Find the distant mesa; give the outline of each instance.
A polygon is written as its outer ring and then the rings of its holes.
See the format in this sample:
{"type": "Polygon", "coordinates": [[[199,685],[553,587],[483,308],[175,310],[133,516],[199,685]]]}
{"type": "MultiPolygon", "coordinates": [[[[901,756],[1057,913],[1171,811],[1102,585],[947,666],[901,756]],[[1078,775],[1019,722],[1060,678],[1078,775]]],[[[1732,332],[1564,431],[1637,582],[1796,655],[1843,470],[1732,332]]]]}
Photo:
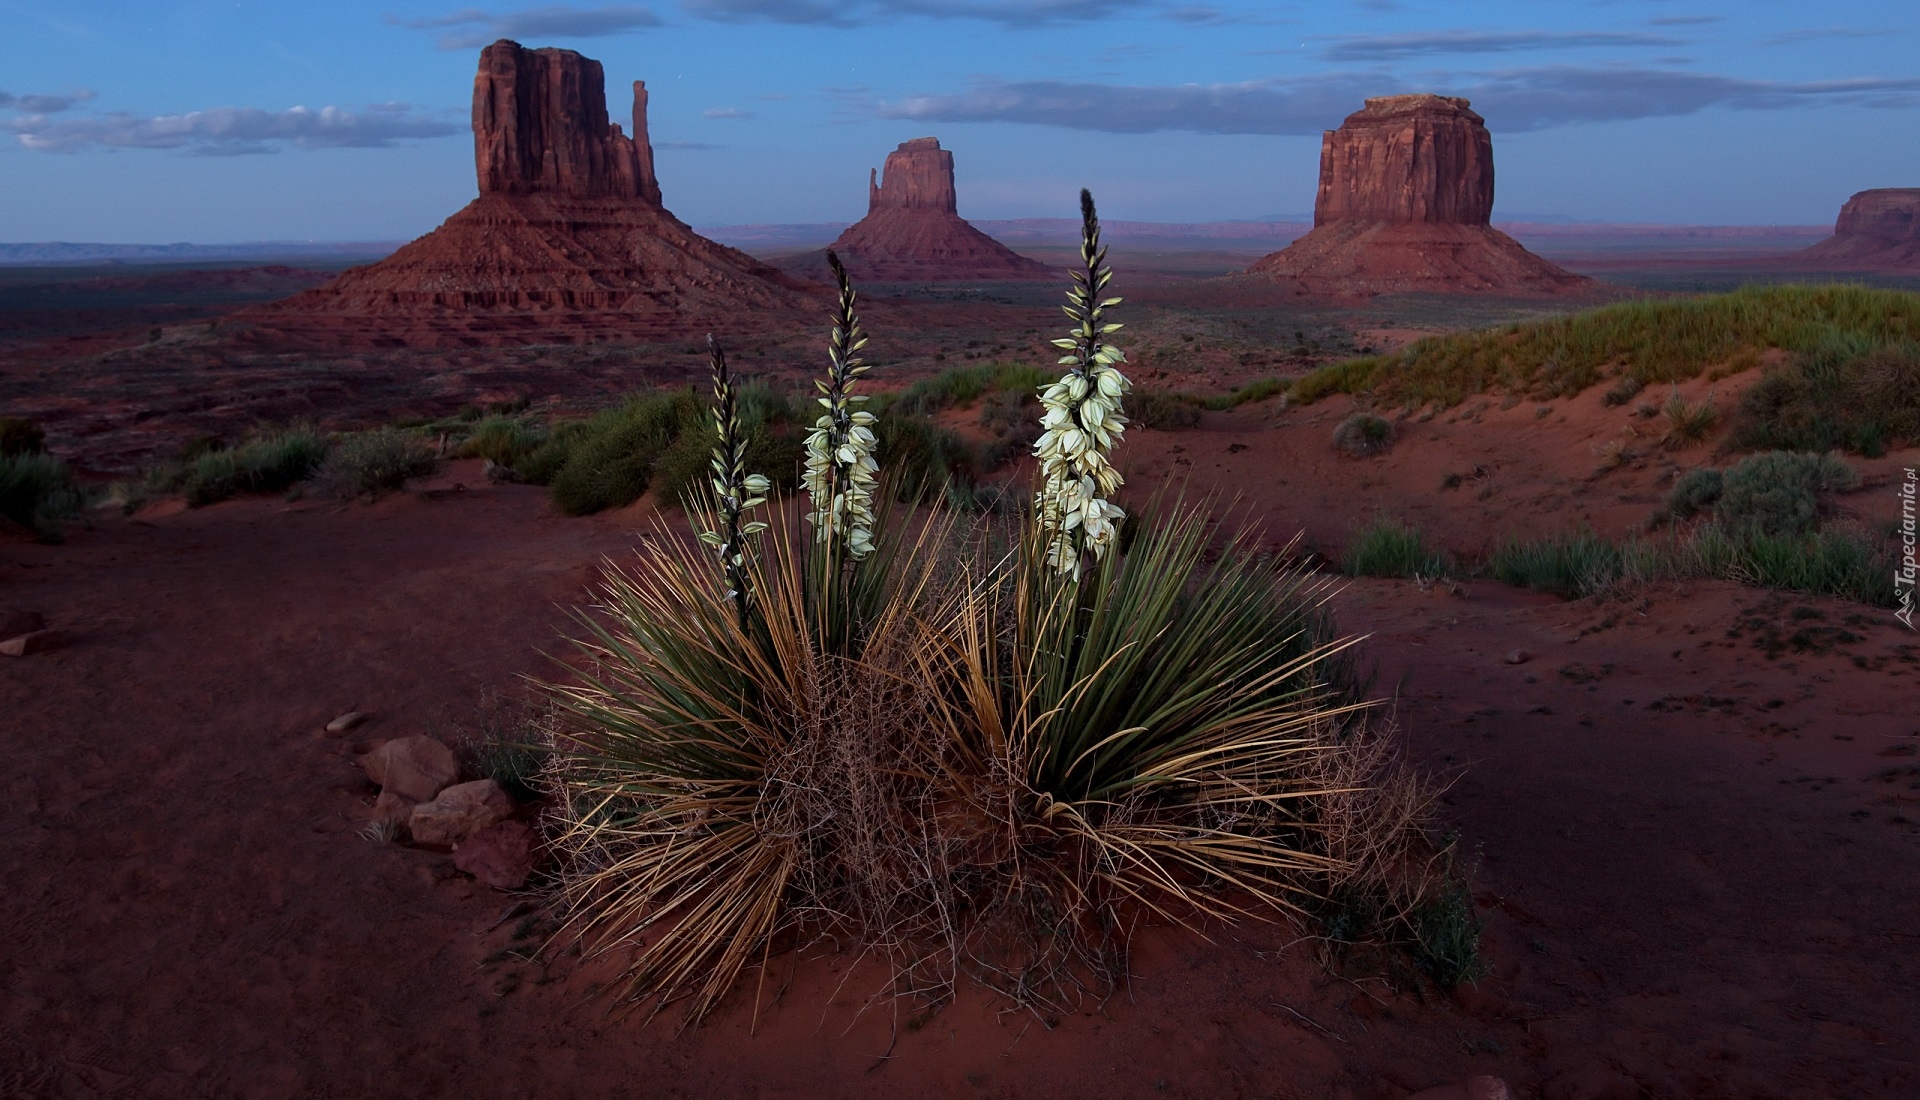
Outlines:
{"type": "Polygon", "coordinates": [[[1466,99],[1425,94],[1370,98],[1336,130],[1324,132],[1313,230],[1289,246],[1256,262],[1249,271],[1284,279],[1303,295],[1345,297],[1404,292],[1554,294],[1585,289],[1591,282],[1541,259],[1490,225],[1494,193],[1493,143],[1483,121],[1466,99]]]}
{"type": "Polygon", "coordinates": [[[1920,188],[1883,188],[1857,192],[1843,205],[1832,236],[1796,254],[1795,259],[1811,266],[1838,269],[1920,272],[1920,188]]]}
{"type": "MultiPolygon", "coordinates": [[[[883,281],[1015,280],[1052,279],[1059,273],[1042,263],[1019,255],[958,216],[953,155],[931,136],[904,142],[886,158],[883,171],[869,174],[869,213],[847,229],[831,245],[853,278],[883,281]]],[[[812,273],[824,267],[824,253],[811,253],[795,266],[812,273]]]]}
{"type": "Polygon", "coordinates": [[[324,286],[235,316],[268,331],[379,346],[434,346],[666,337],[728,328],[818,306],[817,288],[694,232],[663,207],[647,131],[645,83],[634,81],[631,137],[608,118],[602,64],[567,49],[529,49],[504,39],[483,49],[474,86],[473,121],[478,198],[429,233],[374,264],[348,270],[324,286]]]}

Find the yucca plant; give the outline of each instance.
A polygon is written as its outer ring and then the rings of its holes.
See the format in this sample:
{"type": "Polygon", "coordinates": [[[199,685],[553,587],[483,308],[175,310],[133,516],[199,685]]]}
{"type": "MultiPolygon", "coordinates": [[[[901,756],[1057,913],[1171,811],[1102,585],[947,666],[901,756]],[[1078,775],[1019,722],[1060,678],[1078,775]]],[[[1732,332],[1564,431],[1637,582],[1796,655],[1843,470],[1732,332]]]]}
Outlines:
{"type": "Polygon", "coordinates": [[[897,514],[854,383],[865,369],[853,289],[833,256],[838,293],[820,416],[807,448],[807,503],[766,500],[765,521],[743,519],[767,491],[746,472],[732,428],[732,378],[713,346],[716,446],[709,486],[687,508],[711,555],[663,526],[630,567],[607,570],[600,607],[582,618],[584,669],[550,690],[557,705],[554,761],[566,926],[593,950],[630,952],[624,995],[700,1019],[755,965],[809,936],[830,935],[888,960],[899,991],[943,999],[964,976],[980,979],[1025,1003],[1065,1001],[1090,978],[1107,985],[1123,974],[1127,931],[1142,914],[1190,924],[1251,913],[1305,919],[1354,883],[1412,913],[1411,895],[1388,869],[1412,864],[1423,804],[1416,785],[1389,777],[1385,741],[1369,733],[1330,626],[1330,581],[1257,554],[1250,531],[1215,545],[1206,507],[1148,508],[1122,541],[1111,449],[1124,432],[1122,352],[1105,342],[1108,272],[1091,197],[1083,193],[1083,266],[1070,297],[1069,373],[1042,391],[1041,482],[1033,517],[961,522],[942,509],[897,514]]]}

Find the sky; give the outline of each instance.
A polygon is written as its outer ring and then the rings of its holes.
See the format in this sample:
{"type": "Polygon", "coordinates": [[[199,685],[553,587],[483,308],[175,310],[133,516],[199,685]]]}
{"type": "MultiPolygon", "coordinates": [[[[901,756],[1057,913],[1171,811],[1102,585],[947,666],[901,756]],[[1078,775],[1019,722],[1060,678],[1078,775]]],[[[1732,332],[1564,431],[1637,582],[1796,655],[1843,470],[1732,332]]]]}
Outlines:
{"type": "Polygon", "coordinates": [[[955,153],[961,215],[981,219],[1075,216],[1077,188],[1091,187],[1106,219],[1190,222],[1310,213],[1321,137],[1371,96],[1423,90],[1469,97],[1495,136],[1497,217],[1721,225],[1830,223],[1848,195],[1869,187],[1920,186],[1920,0],[1312,0],[1268,3],[1179,0],[648,0],[644,3],[516,4],[499,0],[0,0],[0,241],[198,242],[399,240],[425,233],[475,195],[469,105],[479,47],[497,38],[574,49],[603,62],[619,120],[631,79],[647,81],[657,168],[667,207],[693,226],[853,221],[865,213],[867,173],[900,141],[932,134],[955,153]]]}

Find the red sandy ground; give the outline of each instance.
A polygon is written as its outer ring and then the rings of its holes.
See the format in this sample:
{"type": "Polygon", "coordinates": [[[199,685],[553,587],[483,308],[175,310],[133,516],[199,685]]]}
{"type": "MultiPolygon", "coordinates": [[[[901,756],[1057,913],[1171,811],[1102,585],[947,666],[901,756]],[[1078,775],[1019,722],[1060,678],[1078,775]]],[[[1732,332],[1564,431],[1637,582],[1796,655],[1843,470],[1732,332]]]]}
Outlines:
{"type": "MultiPolygon", "coordinates": [[[[60,546],[0,542],[0,607],[39,610],[70,644],[0,667],[0,784],[0,1096],[1165,1096],[1393,1099],[1483,1072],[1503,1076],[1521,1097],[1906,1097],[1920,1094],[1920,891],[1915,696],[1920,640],[1880,610],[1705,581],[1570,603],[1477,580],[1455,592],[1402,581],[1355,581],[1335,604],[1344,630],[1364,633],[1415,760],[1458,777],[1442,809],[1476,862],[1490,976],[1454,997],[1424,1000],[1356,970],[1333,973],[1293,930],[1254,923],[1216,930],[1211,941],[1153,930],[1140,943],[1130,987],[1104,1004],[1048,1021],[974,993],[928,1018],[865,1002],[879,975],[826,952],[771,974],[756,1030],[748,992],[693,1033],[607,1016],[572,961],[497,961],[512,936],[511,899],[455,871],[445,855],[374,844],[355,835],[374,793],[352,761],[355,742],[471,726],[479,696],[542,672],[604,555],[623,556],[649,522],[650,506],[580,520],[553,515],[538,488],[487,486],[469,462],[428,487],[364,506],[254,500],[99,521],[60,546]],[[346,739],[327,739],[321,725],[350,708],[378,716],[346,739]],[[1767,633],[1808,640],[1769,658],[1767,633]]],[[[1594,394],[1570,401],[1461,410],[1405,425],[1394,451],[1375,461],[1335,457],[1326,439],[1345,406],[1249,406],[1180,433],[1133,432],[1124,452],[1138,484],[1173,471],[1240,492],[1276,543],[1300,529],[1328,552],[1378,508],[1408,516],[1457,551],[1581,522],[1616,535],[1653,509],[1662,460],[1655,453],[1596,479],[1590,447],[1635,421],[1594,394]]],[[[1891,515],[1886,480],[1919,452],[1862,464],[1870,485],[1843,504],[1868,523],[1891,515]]]]}

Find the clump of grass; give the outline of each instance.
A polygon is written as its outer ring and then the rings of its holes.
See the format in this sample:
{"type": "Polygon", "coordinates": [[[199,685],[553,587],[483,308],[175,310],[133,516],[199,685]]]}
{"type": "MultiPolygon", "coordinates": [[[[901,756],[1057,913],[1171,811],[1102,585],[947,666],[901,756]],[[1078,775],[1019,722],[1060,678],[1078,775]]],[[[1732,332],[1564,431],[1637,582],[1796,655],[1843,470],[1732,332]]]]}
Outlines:
{"type": "Polygon", "coordinates": [[[1489,563],[1489,570],[1495,578],[1512,585],[1574,598],[1590,595],[1611,587],[1622,575],[1622,557],[1619,548],[1588,529],[1578,533],[1532,541],[1509,540],[1500,546],[1489,563]]]}
{"type": "Polygon", "coordinates": [[[313,429],[295,428],[252,437],[233,449],[210,448],[201,450],[182,472],[180,486],[190,506],[199,507],[225,500],[242,493],[280,493],[311,477],[320,467],[329,451],[326,439],[313,429]]]}
{"type": "Polygon", "coordinates": [[[1412,914],[1415,962],[1443,989],[1452,989],[1461,984],[1476,981],[1487,972],[1479,953],[1480,935],[1484,922],[1475,915],[1471,896],[1463,882],[1454,882],[1421,903],[1412,914]]]}
{"type": "Polygon", "coordinates": [[[429,475],[437,468],[438,460],[430,444],[406,432],[391,428],[381,428],[339,436],[311,479],[311,488],[315,495],[336,499],[371,498],[401,489],[408,480],[429,475]]]}
{"type": "Polygon", "coordinates": [[[1129,395],[1128,415],[1131,423],[1146,428],[1160,430],[1176,430],[1193,427],[1199,423],[1201,408],[1196,402],[1182,395],[1156,389],[1138,388],[1129,395]]]}
{"type": "Polygon", "coordinates": [[[1033,393],[1052,379],[1042,368],[1024,363],[1012,362],[980,364],[947,369],[933,376],[917,380],[901,391],[887,397],[882,403],[888,410],[909,415],[926,416],[951,407],[965,407],[984,397],[999,393],[1033,393]]]}
{"type": "Polygon", "coordinates": [[[1602,395],[1602,404],[1607,407],[1616,407],[1626,405],[1644,389],[1644,383],[1634,376],[1623,376],[1602,395]]]}
{"type": "Polygon", "coordinates": [[[1206,408],[1216,411],[1222,411],[1283,394],[1288,391],[1288,383],[1278,378],[1268,377],[1256,380],[1226,394],[1205,398],[1202,402],[1206,408]]]}
{"type": "Polygon", "coordinates": [[[527,418],[504,415],[492,415],[478,421],[468,436],[453,451],[458,458],[481,458],[503,467],[516,468],[534,454],[546,442],[548,434],[546,426],[527,418]]]}
{"type": "Polygon", "coordinates": [[[45,453],[0,454],[0,516],[34,532],[45,541],[60,541],[62,524],[80,513],[84,503],[83,495],[77,486],[71,468],[62,460],[45,453]]]}
{"type": "Polygon", "coordinates": [[[1730,529],[1717,521],[1675,531],[1663,537],[1635,539],[1616,545],[1587,532],[1505,544],[1489,563],[1489,572],[1503,582],[1572,598],[1603,594],[1621,585],[1701,578],[1729,580],[1753,586],[1834,596],[1876,606],[1895,605],[1892,558],[1862,532],[1840,528],[1794,534],[1770,534],[1754,528],[1730,529]]]}
{"type": "Polygon", "coordinates": [[[1830,340],[1861,337],[1882,341],[1920,341],[1920,294],[1847,285],[1755,285],[1728,294],[1614,304],[1560,318],[1422,339],[1395,354],[1358,358],[1320,368],[1294,383],[1289,392],[1294,403],[1308,403],[1333,393],[1371,393],[1378,400],[1418,404],[1433,400],[1450,407],[1471,395],[1497,390],[1545,398],[1571,396],[1615,373],[1644,385],[1684,381],[1715,364],[1751,365],[1770,347],[1800,353],[1830,340]]]}
{"type": "Polygon", "coordinates": [[[476,728],[459,739],[456,748],[463,768],[468,774],[497,782],[515,801],[528,802],[541,797],[541,776],[551,756],[551,712],[527,701],[505,702],[490,693],[482,699],[476,728]]]}
{"type": "Polygon", "coordinates": [[[42,453],[46,452],[44,431],[31,420],[15,417],[0,417],[0,457],[12,457],[42,453]]]}
{"type": "Polygon", "coordinates": [[[1344,419],[1336,426],[1332,437],[1335,448],[1352,457],[1366,457],[1383,453],[1391,447],[1395,434],[1392,423],[1381,417],[1366,412],[1355,412],[1344,419]]]}
{"type": "Polygon", "coordinates": [[[1662,406],[1661,411],[1666,423],[1661,442],[1670,449],[1681,449],[1704,442],[1719,424],[1719,411],[1710,398],[1695,402],[1687,401],[1676,389],[1662,406]]]}
{"type": "Polygon", "coordinates": [[[1896,443],[1920,441],[1920,340],[1873,333],[1836,333],[1795,355],[1788,364],[1770,368],[1742,397],[1735,418],[1733,444],[1742,450],[1808,451],[1847,450],[1874,458],[1896,443]]]}
{"type": "Polygon", "coordinates": [[[1445,555],[1426,546],[1422,534],[1402,521],[1381,517],[1354,533],[1341,562],[1343,572],[1351,576],[1414,578],[1436,578],[1448,572],[1445,555]]]}

